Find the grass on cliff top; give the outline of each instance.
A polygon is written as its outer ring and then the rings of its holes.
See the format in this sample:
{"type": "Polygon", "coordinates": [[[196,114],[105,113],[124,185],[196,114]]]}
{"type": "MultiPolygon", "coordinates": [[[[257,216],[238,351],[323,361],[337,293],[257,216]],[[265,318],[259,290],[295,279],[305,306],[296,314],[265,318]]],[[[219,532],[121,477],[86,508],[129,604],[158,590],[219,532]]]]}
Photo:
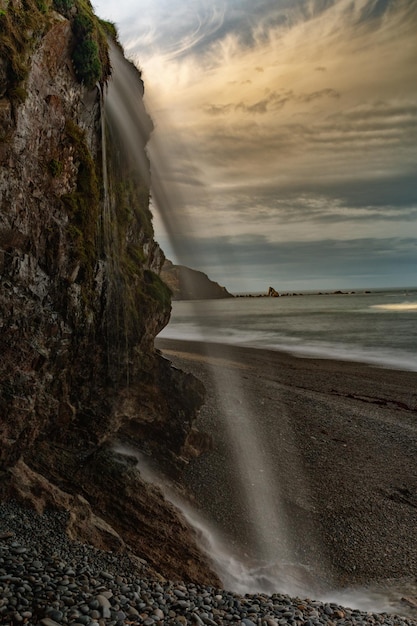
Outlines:
{"type": "Polygon", "coordinates": [[[1,4],[0,13],[0,71],[5,77],[0,89],[0,97],[6,96],[16,103],[23,101],[25,97],[24,84],[29,74],[31,54],[50,23],[53,11],[57,11],[71,21],[73,35],[72,59],[75,73],[79,82],[92,89],[97,82],[104,83],[111,73],[107,37],[111,37],[118,43],[117,31],[113,23],[100,20],[96,15],[89,0],[10,0],[6,0],[1,4]]]}
{"type": "Polygon", "coordinates": [[[48,5],[45,0],[22,0],[21,4],[14,0],[10,0],[0,12],[0,57],[4,74],[5,82],[0,88],[0,97],[6,95],[13,100],[21,101],[24,94],[22,84],[28,76],[29,68],[30,54],[44,32],[47,22],[48,5]]]}
{"type": "Polygon", "coordinates": [[[106,81],[111,72],[107,38],[112,37],[116,43],[118,39],[116,27],[113,23],[101,20],[96,16],[89,0],[53,0],[53,8],[71,21],[74,40],[72,51],[72,59],[76,75],[79,81],[92,89],[97,82],[102,83],[106,81]]]}
{"type": "MultiPolygon", "coordinates": [[[[107,38],[110,26],[105,26],[96,16],[89,0],[75,0],[74,5],[76,12],[72,22],[72,27],[74,38],[72,57],[75,72],[78,79],[88,87],[91,88],[98,82],[102,83],[109,77],[111,70],[107,38]]],[[[65,0],[66,3],[72,0],[65,0]]],[[[64,0],[58,0],[60,3],[64,0]]]]}

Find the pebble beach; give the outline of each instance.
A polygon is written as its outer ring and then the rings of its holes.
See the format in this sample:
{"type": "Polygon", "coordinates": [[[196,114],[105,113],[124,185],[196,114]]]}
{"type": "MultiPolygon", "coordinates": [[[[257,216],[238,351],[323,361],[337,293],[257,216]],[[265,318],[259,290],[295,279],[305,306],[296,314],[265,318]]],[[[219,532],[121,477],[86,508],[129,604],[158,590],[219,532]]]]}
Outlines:
{"type": "MultiPolygon", "coordinates": [[[[242,375],[246,395],[255,397],[260,429],[267,429],[270,420],[275,434],[278,428],[277,415],[287,406],[293,432],[291,442],[287,425],[284,448],[308,475],[312,504],[301,500],[301,484],[287,458],[289,494],[287,505],[294,522],[297,518],[319,521],[323,544],[329,553],[327,563],[347,582],[359,583],[381,579],[381,573],[398,580],[404,575],[415,585],[416,531],[414,505],[415,468],[413,447],[416,438],[415,405],[416,374],[390,371],[343,363],[292,358],[286,355],[258,350],[211,348],[209,356],[201,344],[166,341],[159,345],[174,364],[197,375],[205,384],[209,395],[197,422],[214,435],[214,448],[192,462],[185,474],[186,486],[211,507],[216,506],[227,526],[235,522],[231,519],[234,481],[224,474],[227,464],[221,450],[223,434],[217,419],[220,409],[220,399],[213,383],[213,366],[227,386],[231,372],[238,370],[242,375]]],[[[67,514],[49,510],[41,516],[13,501],[0,503],[0,624],[36,626],[121,626],[129,624],[186,626],[190,624],[213,626],[227,624],[242,626],[340,626],[368,624],[385,624],[391,626],[417,626],[417,602],[397,602],[395,611],[372,612],[344,606],[343,601],[323,601],[315,595],[296,597],[281,593],[245,593],[162,578],[144,561],[129,553],[106,552],[69,539],[65,533],[67,514]]],[[[277,462],[277,468],[285,479],[285,469],[277,462]]],[[[237,536],[246,529],[242,526],[233,530],[237,536]]],[[[236,414],[239,410],[241,398],[236,398],[236,414]]]]}
{"type": "Polygon", "coordinates": [[[40,515],[26,509],[14,502],[0,504],[0,624],[13,626],[17,624],[52,626],[121,626],[129,624],[185,626],[189,624],[212,626],[224,624],[236,624],[240,626],[322,626],[341,626],[351,624],[385,624],[389,626],[416,626],[417,621],[412,618],[386,614],[367,613],[328,603],[276,594],[271,595],[257,594],[241,596],[224,590],[155,578],[148,575],[146,563],[125,555],[101,551],[86,545],[70,541],[65,534],[66,514],[51,512],[40,515]]]}
{"type": "MultiPolygon", "coordinates": [[[[246,500],[239,487],[239,463],[246,469],[258,447],[260,473],[270,481],[255,488],[266,490],[267,501],[278,502],[285,514],[284,523],[296,562],[305,564],[309,578],[307,591],[284,588],[291,595],[306,593],[315,599],[331,597],[341,604],[354,602],[349,590],[358,590],[362,600],[353,605],[368,610],[396,612],[405,610],[415,618],[417,599],[417,529],[415,512],[417,503],[416,447],[417,443],[417,373],[352,362],[297,357],[278,351],[187,341],[160,339],[157,345],[173,364],[201,379],[207,390],[207,399],[195,424],[213,437],[212,449],[190,463],[185,473],[185,480],[203,512],[225,535],[227,544],[242,554],[257,556],[251,521],[255,495],[246,500]],[[236,446],[238,433],[247,427],[241,418],[244,413],[254,427],[248,446],[244,440],[242,451],[236,446]],[[410,599],[415,605],[411,609],[402,598],[410,599]],[[228,425],[220,415],[228,414],[228,425]]],[[[258,506],[255,521],[266,511],[258,506]]],[[[253,590],[232,587],[240,593],[253,590]]],[[[270,522],[268,510],[266,524],[270,522]]]]}

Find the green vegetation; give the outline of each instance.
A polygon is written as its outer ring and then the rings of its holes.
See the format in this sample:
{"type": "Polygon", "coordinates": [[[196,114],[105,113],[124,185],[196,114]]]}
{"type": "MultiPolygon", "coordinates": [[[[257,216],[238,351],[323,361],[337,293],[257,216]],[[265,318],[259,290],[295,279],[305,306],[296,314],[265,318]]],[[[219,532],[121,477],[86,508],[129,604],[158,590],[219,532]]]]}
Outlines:
{"type": "Polygon", "coordinates": [[[71,9],[74,5],[74,0],[53,0],[53,8],[58,12],[66,16],[70,14],[69,13],[71,9]]]}
{"type": "Polygon", "coordinates": [[[72,56],[75,71],[79,80],[88,87],[93,87],[100,79],[102,72],[97,43],[93,40],[89,38],[82,39],[75,45],[72,56]]]}
{"type": "Polygon", "coordinates": [[[148,295],[154,300],[158,302],[162,305],[163,309],[169,308],[171,304],[171,299],[172,293],[168,286],[166,285],[158,275],[153,272],[149,270],[144,270],[145,289],[148,295]]]}
{"type": "Polygon", "coordinates": [[[130,223],[134,217],[141,229],[147,237],[153,237],[152,215],[149,209],[149,188],[142,180],[139,172],[126,169],[124,172],[120,172],[120,178],[115,181],[113,189],[117,200],[118,223],[124,228],[130,223]]]}
{"type": "Polygon", "coordinates": [[[62,163],[59,160],[55,159],[51,159],[48,164],[48,168],[49,172],[53,178],[57,177],[62,173],[63,167],[62,163]]]}
{"type": "Polygon", "coordinates": [[[46,14],[49,8],[49,5],[47,1],[45,0],[36,0],[36,3],[37,7],[41,13],[46,14]]]}
{"type": "Polygon", "coordinates": [[[97,221],[99,213],[99,190],[94,161],[87,145],[84,132],[71,120],[66,121],[66,132],[68,139],[73,145],[75,149],[75,157],[78,162],[77,187],[73,193],[62,196],[62,200],[67,208],[71,221],[69,232],[73,240],[74,254],[81,262],[81,268],[85,277],[91,278],[97,255],[96,244],[96,237],[97,221]]]}
{"type": "Polygon", "coordinates": [[[116,43],[120,46],[118,33],[116,25],[113,22],[105,20],[100,19],[99,21],[102,29],[105,35],[109,37],[116,43]]]}
{"type": "Polygon", "coordinates": [[[22,3],[10,2],[0,13],[0,57],[4,65],[6,82],[4,86],[5,94],[14,102],[18,103],[24,101],[24,89],[22,85],[28,76],[28,68],[30,55],[46,26],[46,16],[48,9],[47,0],[22,0],[22,3]]]}
{"type": "MultiPolygon", "coordinates": [[[[72,22],[72,27],[74,38],[72,57],[74,67],[78,80],[91,89],[98,82],[104,82],[110,74],[111,69],[110,64],[107,39],[108,29],[103,27],[103,22],[97,18],[89,0],[75,0],[76,13],[72,22]]],[[[70,0],[53,0],[67,4],[70,0]]]]}
{"type": "Polygon", "coordinates": [[[38,0],[21,0],[21,2],[11,1],[4,5],[0,11],[0,55],[5,69],[6,81],[4,94],[17,104],[23,101],[24,84],[28,76],[30,57],[40,38],[50,23],[51,9],[58,11],[71,21],[73,34],[72,60],[77,79],[91,89],[98,82],[105,82],[111,71],[107,39],[110,35],[117,43],[117,30],[112,22],[105,22],[96,17],[89,0],[38,0]]]}
{"type": "Polygon", "coordinates": [[[80,3],[72,25],[74,40],[72,56],[75,71],[78,79],[89,87],[93,87],[97,81],[101,78],[102,71],[97,40],[95,36],[95,22],[94,17],[83,4],[80,3]]]}
{"type": "Polygon", "coordinates": [[[9,94],[12,100],[17,103],[23,103],[26,99],[28,95],[28,92],[23,87],[17,86],[10,89],[9,94]]]}

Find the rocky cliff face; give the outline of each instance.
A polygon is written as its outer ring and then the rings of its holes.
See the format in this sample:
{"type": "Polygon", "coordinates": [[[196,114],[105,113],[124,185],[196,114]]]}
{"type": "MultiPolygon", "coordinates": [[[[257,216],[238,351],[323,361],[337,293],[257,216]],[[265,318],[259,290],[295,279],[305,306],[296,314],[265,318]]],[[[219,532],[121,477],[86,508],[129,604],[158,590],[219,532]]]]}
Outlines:
{"type": "MultiPolygon", "coordinates": [[[[83,25],[86,2],[35,3],[10,0],[0,14],[1,81],[0,102],[0,417],[0,496],[24,498],[40,510],[47,505],[71,510],[71,534],[103,546],[122,549],[127,541],[135,553],[149,560],[163,575],[215,581],[186,525],[156,489],[145,486],[133,461],[112,452],[115,440],[133,440],[138,447],[174,471],[195,451],[192,421],[204,395],[199,382],[173,368],[154,350],[153,339],[169,320],[170,297],[158,274],[165,257],[153,239],[148,204],[148,180],[131,172],[112,128],[103,121],[103,94],[105,102],[107,76],[104,69],[95,88],[74,72],[74,50],[77,15],[83,25]],[[28,24],[38,25],[28,34],[28,24]]],[[[89,14],[88,36],[102,26],[89,14]]],[[[152,125],[142,129],[145,144],[152,125]]]]}

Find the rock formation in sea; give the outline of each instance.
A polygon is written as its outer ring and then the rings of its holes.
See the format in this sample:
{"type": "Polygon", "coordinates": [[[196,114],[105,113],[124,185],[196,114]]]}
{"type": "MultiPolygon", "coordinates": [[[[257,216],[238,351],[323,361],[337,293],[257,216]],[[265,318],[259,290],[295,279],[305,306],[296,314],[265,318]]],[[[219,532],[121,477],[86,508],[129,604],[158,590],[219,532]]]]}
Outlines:
{"type": "Polygon", "coordinates": [[[176,265],[166,259],[162,267],[161,273],[161,277],[171,291],[173,300],[191,300],[214,299],[230,298],[234,296],[228,292],[226,288],[213,281],[204,273],[182,265],[176,265]]]}
{"type": "Polygon", "coordinates": [[[271,285],[268,290],[267,296],[270,297],[278,297],[280,296],[279,292],[277,292],[271,285]]]}
{"type": "MultiPolygon", "coordinates": [[[[205,582],[216,580],[186,524],[156,488],[144,484],[134,461],[113,451],[116,440],[130,442],[175,473],[202,442],[191,425],[205,394],[199,381],[175,369],[154,349],[154,337],[167,324],[170,314],[170,293],[158,274],[165,258],[154,238],[149,207],[149,173],[137,172],[125,155],[116,129],[104,115],[111,68],[107,38],[115,35],[114,25],[97,19],[88,0],[8,0],[0,12],[0,429],[0,498],[14,497],[32,504],[39,511],[49,507],[70,510],[69,535],[112,549],[130,549],[167,576],[205,582]]],[[[143,94],[141,76],[131,63],[124,61],[129,75],[143,94]]],[[[143,154],[153,124],[143,113],[143,154]]],[[[144,109],[142,100],[131,104],[144,109]]]]}

